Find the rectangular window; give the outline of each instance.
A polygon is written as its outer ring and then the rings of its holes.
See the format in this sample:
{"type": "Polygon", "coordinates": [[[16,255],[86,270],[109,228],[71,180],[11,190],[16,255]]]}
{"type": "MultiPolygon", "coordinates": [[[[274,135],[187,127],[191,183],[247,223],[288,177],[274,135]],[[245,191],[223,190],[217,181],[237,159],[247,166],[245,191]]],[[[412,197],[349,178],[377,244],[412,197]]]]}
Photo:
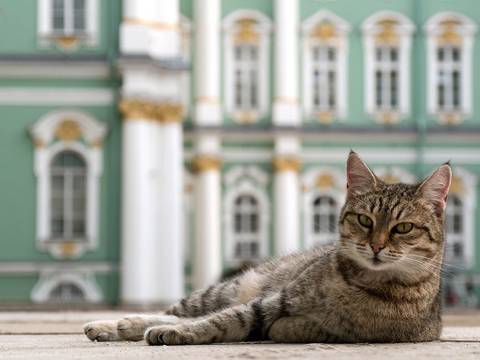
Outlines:
{"type": "Polygon", "coordinates": [[[437,53],[437,90],[438,94],[437,105],[439,111],[444,112],[455,112],[461,110],[461,88],[462,76],[461,71],[462,67],[461,60],[461,49],[455,46],[443,46],[438,48],[437,53]]]}
{"type": "Polygon", "coordinates": [[[399,79],[400,65],[398,60],[399,56],[399,49],[394,46],[381,45],[383,46],[377,46],[375,50],[375,61],[374,65],[375,69],[375,104],[378,111],[395,111],[393,112],[399,111],[399,87],[400,89],[399,79]]]}
{"type": "Polygon", "coordinates": [[[234,81],[234,101],[235,110],[240,111],[247,111],[258,110],[259,102],[259,63],[258,46],[250,44],[239,44],[234,47],[234,72],[235,76],[234,81]]]}
{"type": "Polygon", "coordinates": [[[312,74],[311,78],[312,80],[311,88],[313,89],[312,94],[312,110],[315,112],[335,112],[337,104],[336,94],[337,90],[337,85],[336,81],[337,77],[336,73],[337,69],[336,58],[337,60],[337,50],[335,47],[324,45],[316,45],[311,48],[312,67],[311,70],[312,74]]]}
{"type": "Polygon", "coordinates": [[[52,28],[54,33],[67,35],[82,34],[86,32],[86,0],[52,0],[51,15],[52,28]]]}

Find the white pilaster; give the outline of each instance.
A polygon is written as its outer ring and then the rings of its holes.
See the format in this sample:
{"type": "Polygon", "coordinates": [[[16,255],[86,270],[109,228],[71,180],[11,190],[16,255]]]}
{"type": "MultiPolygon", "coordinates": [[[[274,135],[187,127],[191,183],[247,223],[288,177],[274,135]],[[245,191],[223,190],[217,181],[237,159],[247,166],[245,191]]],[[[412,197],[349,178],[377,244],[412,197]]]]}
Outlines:
{"type": "Polygon", "coordinates": [[[140,1],[134,0],[125,0],[123,3],[123,18],[120,30],[120,49],[122,54],[145,54],[155,57],[175,57],[179,55],[180,42],[179,35],[179,5],[178,0],[144,0],[140,1]]]}
{"type": "Polygon", "coordinates": [[[220,228],[220,196],[221,186],[220,179],[219,164],[216,158],[198,157],[197,159],[195,185],[195,250],[193,260],[193,282],[194,288],[201,288],[212,284],[218,281],[221,275],[222,270],[221,237],[220,228]]]}
{"type": "Polygon", "coordinates": [[[275,150],[276,155],[273,161],[273,167],[275,172],[274,181],[274,212],[275,216],[274,225],[274,246],[276,255],[283,255],[300,250],[300,236],[299,180],[298,173],[300,169],[299,150],[299,141],[294,137],[281,137],[276,139],[275,150]]]}
{"type": "Polygon", "coordinates": [[[215,125],[220,123],[221,119],[220,102],[220,75],[221,71],[220,62],[220,0],[194,0],[195,32],[195,75],[196,79],[195,84],[195,123],[205,125],[215,125]]]}
{"type": "MultiPolygon", "coordinates": [[[[195,140],[195,157],[193,166],[196,173],[195,178],[195,243],[193,255],[193,283],[195,289],[207,286],[219,280],[222,270],[220,203],[221,184],[220,179],[220,138],[216,135],[211,136],[198,136],[195,140]]],[[[194,0],[195,42],[195,98],[194,121],[197,126],[219,125],[221,123],[220,94],[220,0],[215,0],[194,0]]]]}
{"type": "MultiPolygon", "coordinates": [[[[170,303],[182,297],[184,285],[183,270],[183,199],[183,146],[181,121],[183,116],[181,74],[174,70],[159,69],[150,60],[129,62],[127,57],[121,66],[123,78],[121,110],[125,118],[123,126],[122,213],[122,259],[121,298],[124,303],[139,304],[170,303]]],[[[180,58],[178,23],[179,15],[178,0],[125,0],[124,5],[124,17],[121,29],[121,45],[122,55],[144,54],[155,58],[180,58]]]]}
{"type": "Polygon", "coordinates": [[[298,0],[275,0],[275,78],[274,89],[275,93],[273,109],[273,122],[277,125],[298,125],[300,121],[298,91],[299,84],[298,57],[299,50],[298,41],[299,34],[298,19],[298,0]]]}

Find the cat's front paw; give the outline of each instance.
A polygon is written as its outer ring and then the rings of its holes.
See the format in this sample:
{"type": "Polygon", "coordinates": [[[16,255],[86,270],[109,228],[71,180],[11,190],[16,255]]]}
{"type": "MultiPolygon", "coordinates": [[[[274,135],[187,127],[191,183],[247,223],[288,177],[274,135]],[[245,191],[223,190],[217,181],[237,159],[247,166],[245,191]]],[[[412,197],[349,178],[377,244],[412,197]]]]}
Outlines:
{"type": "Polygon", "coordinates": [[[107,321],[101,320],[103,321],[96,321],[90,322],[85,324],[83,328],[85,335],[92,341],[97,341],[101,342],[110,341],[116,341],[120,340],[120,339],[117,333],[117,321],[111,320],[112,321],[105,320],[107,321]]]}
{"type": "Polygon", "coordinates": [[[119,337],[124,340],[135,341],[139,341],[143,339],[144,333],[147,325],[144,319],[140,316],[128,316],[118,321],[117,326],[117,332],[119,337]]]}
{"type": "Polygon", "coordinates": [[[144,337],[146,341],[149,345],[177,345],[194,344],[194,338],[193,334],[189,331],[187,327],[182,325],[158,325],[150,328],[146,330],[144,337]]]}

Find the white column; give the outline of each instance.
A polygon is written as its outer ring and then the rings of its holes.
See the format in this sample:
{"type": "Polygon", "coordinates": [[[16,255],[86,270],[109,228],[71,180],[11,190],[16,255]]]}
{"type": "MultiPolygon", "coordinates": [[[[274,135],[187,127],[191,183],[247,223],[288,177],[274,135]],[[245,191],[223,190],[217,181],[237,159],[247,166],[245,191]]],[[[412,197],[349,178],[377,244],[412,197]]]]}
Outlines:
{"type": "Polygon", "coordinates": [[[147,119],[136,119],[134,120],[126,120],[123,125],[122,182],[122,239],[121,288],[121,298],[123,303],[140,304],[158,302],[160,297],[158,289],[158,281],[152,281],[163,268],[158,263],[157,245],[158,241],[156,229],[156,201],[151,201],[156,193],[157,177],[151,175],[155,173],[155,141],[154,137],[155,129],[154,123],[147,119]]]}
{"type": "MultiPolygon", "coordinates": [[[[216,135],[211,136],[198,136],[194,139],[196,156],[193,165],[196,172],[195,179],[195,243],[193,257],[193,282],[194,288],[201,288],[209,285],[219,280],[222,270],[221,235],[221,223],[220,219],[221,203],[220,160],[220,138],[216,135]]],[[[220,98],[220,0],[194,0],[195,40],[195,100],[194,121],[197,126],[219,125],[221,123],[220,98]]]]}
{"type": "Polygon", "coordinates": [[[219,98],[220,96],[220,75],[221,71],[220,60],[220,0],[194,0],[195,39],[195,119],[195,123],[203,125],[218,125],[221,121],[221,115],[219,98]]]}
{"type": "Polygon", "coordinates": [[[221,275],[222,269],[222,265],[220,219],[220,196],[221,188],[219,167],[220,163],[217,158],[205,156],[200,156],[195,160],[194,167],[196,172],[195,185],[195,240],[193,270],[193,285],[196,289],[205,287],[218,281],[221,275]]]}
{"type": "Polygon", "coordinates": [[[280,256],[293,252],[298,251],[300,247],[299,240],[299,234],[300,230],[299,223],[299,201],[298,188],[299,184],[297,170],[290,168],[284,169],[277,169],[274,179],[275,213],[275,254],[280,256]]]}
{"type": "Polygon", "coordinates": [[[178,56],[180,43],[179,36],[179,4],[178,0],[123,0],[123,17],[121,26],[120,49],[122,53],[126,53],[147,54],[153,57],[173,57],[178,56]]]}
{"type": "Polygon", "coordinates": [[[275,0],[274,14],[275,18],[275,80],[274,89],[275,95],[273,109],[273,122],[277,125],[298,125],[300,120],[298,92],[299,86],[298,55],[300,50],[298,44],[299,33],[298,20],[298,0],[275,0]]]}
{"type": "Polygon", "coordinates": [[[184,283],[183,266],[183,195],[183,150],[180,106],[160,104],[136,100],[122,100],[121,109],[124,115],[123,134],[122,185],[122,235],[121,298],[125,304],[142,304],[169,303],[177,300],[183,296],[184,283]]]}
{"type": "Polygon", "coordinates": [[[273,167],[275,172],[274,179],[274,212],[275,216],[274,225],[274,246],[276,255],[283,255],[300,250],[300,227],[299,221],[300,217],[299,196],[299,180],[298,175],[301,165],[298,154],[299,152],[299,141],[294,137],[288,137],[284,136],[276,139],[275,150],[276,154],[273,160],[273,167]]]}

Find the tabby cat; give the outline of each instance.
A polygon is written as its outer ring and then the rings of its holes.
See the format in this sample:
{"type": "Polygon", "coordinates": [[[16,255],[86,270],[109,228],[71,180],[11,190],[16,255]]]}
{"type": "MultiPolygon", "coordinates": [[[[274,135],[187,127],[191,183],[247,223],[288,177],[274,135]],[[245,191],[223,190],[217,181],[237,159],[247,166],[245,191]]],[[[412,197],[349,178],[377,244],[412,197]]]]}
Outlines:
{"type": "Polygon", "coordinates": [[[444,240],[443,227],[446,198],[451,180],[451,170],[448,163],[441,166],[428,178],[415,185],[383,183],[354,152],[350,152],[347,163],[347,197],[339,219],[340,239],[336,244],[317,248],[275,259],[249,270],[234,278],[195,292],[159,315],[132,315],[117,321],[97,321],[86,324],[83,329],[89,339],[100,341],[130,340],[137,341],[144,339],[151,345],[207,344],[212,343],[270,339],[279,342],[391,342],[430,341],[438,339],[441,331],[440,271],[443,257],[444,240]]]}

